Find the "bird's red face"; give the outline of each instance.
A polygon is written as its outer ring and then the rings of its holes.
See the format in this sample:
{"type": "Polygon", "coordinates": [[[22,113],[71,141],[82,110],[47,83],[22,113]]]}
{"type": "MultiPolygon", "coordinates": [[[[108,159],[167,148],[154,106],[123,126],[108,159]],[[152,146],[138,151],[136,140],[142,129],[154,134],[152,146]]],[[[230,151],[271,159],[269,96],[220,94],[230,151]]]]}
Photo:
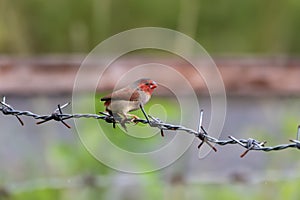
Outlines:
{"type": "Polygon", "coordinates": [[[153,92],[155,88],[157,88],[158,85],[157,85],[155,81],[151,80],[144,80],[146,81],[141,81],[138,86],[141,90],[151,95],[153,92]]]}

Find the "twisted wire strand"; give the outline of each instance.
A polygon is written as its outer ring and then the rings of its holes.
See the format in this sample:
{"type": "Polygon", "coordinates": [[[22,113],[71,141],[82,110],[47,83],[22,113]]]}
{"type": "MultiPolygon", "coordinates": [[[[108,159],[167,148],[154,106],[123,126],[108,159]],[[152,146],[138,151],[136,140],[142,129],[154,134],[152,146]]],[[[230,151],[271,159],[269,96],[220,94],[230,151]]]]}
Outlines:
{"type": "MultiPolygon", "coordinates": [[[[230,135],[228,140],[220,140],[211,136],[209,136],[202,124],[203,120],[203,109],[200,113],[198,131],[179,125],[169,124],[161,121],[160,119],[153,117],[147,114],[142,106],[140,107],[146,119],[139,119],[129,120],[125,122],[130,124],[130,122],[147,124],[151,127],[160,129],[162,138],[165,130],[174,131],[182,131],[191,134],[200,139],[200,143],[197,148],[199,148],[205,143],[211,147],[215,152],[217,151],[216,147],[212,144],[216,144],[220,146],[223,146],[231,144],[234,145],[239,145],[246,149],[239,157],[243,157],[250,151],[262,151],[266,152],[284,150],[284,149],[293,148],[300,149],[300,143],[299,139],[300,131],[300,126],[298,126],[297,137],[293,140],[289,140],[290,143],[285,144],[281,144],[274,146],[265,146],[266,141],[261,142],[255,139],[250,138],[246,139],[237,139],[230,135]]],[[[50,121],[57,121],[62,123],[68,128],[72,127],[64,121],[73,118],[85,118],[100,119],[105,121],[108,123],[112,123],[114,128],[116,123],[120,123],[120,119],[118,119],[106,113],[99,113],[102,115],[94,114],[72,114],[64,113],[61,111],[71,103],[67,103],[61,106],[60,103],[57,107],[51,114],[45,115],[41,115],[34,113],[30,111],[23,111],[14,109],[13,107],[6,103],[6,99],[4,96],[0,104],[1,104],[0,111],[5,115],[11,115],[16,117],[22,126],[24,125],[23,121],[21,120],[20,116],[24,116],[31,117],[38,120],[37,124],[41,124],[50,121]]]]}

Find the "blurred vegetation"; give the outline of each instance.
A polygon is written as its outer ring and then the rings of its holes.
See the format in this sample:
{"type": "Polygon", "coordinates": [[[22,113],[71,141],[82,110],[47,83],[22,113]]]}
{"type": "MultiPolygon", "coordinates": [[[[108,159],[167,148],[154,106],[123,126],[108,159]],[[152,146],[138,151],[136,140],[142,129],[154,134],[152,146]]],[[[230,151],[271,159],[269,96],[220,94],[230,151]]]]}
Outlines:
{"type": "MultiPolygon", "coordinates": [[[[138,199],[150,200],[155,199],[173,199],[177,200],[192,199],[211,199],[234,200],[238,200],[242,198],[244,200],[253,200],[251,199],[262,200],[269,199],[276,200],[280,200],[284,199],[295,200],[299,199],[299,189],[300,183],[296,180],[268,182],[255,184],[238,184],[234,183],[230,184],[191,184],[179,183],[171,185],[165,185],[157,178],[151,181],[144,180],[148,184],[142,185],[140,190],[134,192],[134,195],[131,195],[129,190],[117,199],[129,199],[133,200],[138,199]]],[[[16,194],[6,194],[6,196],[0,199],[15,200],[22,200],[41,199],[45,200],[60,199],[70,199],[79,200],[84,199],[95,200],[108,199],[105,192],[109,191],[104,188],[92,187],[93,188],[82,187],[77,189],[76,188],[72,189],[63,188],[57,189],[44,189],[33,191],[24,192],[16,194]]]]}
{"type": "MultiPolygon", "coordinates": [[[[145,0],[117,0],[113,1],[105,0],[66,0],[62,1],[56,0],[49,1],[33,0],[20,1],[16,0],[0,0],[0,54],[16,54],[29,55],[49,53],[81,53],[88,52],[100,42],[113,35],[125,30],[138,27],[151,26],[164,27],[180,31],[196,39],[209,53],[226,54],[260,53],[269,54],[296,54],[300,53],[300,2],[295,0],[275,1],[250,0],[246,1],[232,0],[223,1],[209,0],[166,0],[162,1],[156,0],[149,1],[145,0]]],[[[292,180],[254,184],[250,187],[246,184],[191,184],[183,182],[173,183],[164,180],[159,172],[141,175],[144,184],[135,191],[138,195],[128,199],[176,199],[215,199],[281,199],[296,199],[300,196],[298,187],[300,183],[297,179],[292,180]]],[[[73,144],[61,142],[46,150],[49,170],[61,178],[87,174],[97,176],[113,176],[115,172],[94,159],[86,150],[81,143],[73,144]]],[[[47,188],[20,192],[16,193],[0,188],[0,199],[107,199],[108,193],[114,193],[114,185],[99,187],[87,185],[87,187],[79,188],[47,188]]],[[[146,152],[163,145],[168,140],[161,140],[159,133],[147,139],[147,143],[133,137],[129,137],[117,128],[112,133],[106,136],[116,145],[129,151],[146,152]]],[[[168,122],[177,121],[180,114],[174,109],[176,102],[158,98],[152,100],[146,107],[147,112],[154,105],[158,103],[163,105],[170,118],[164,119],[164,111],[159,109],[155,110],[156,116],[168,122]]],[[[294,131],[294,122],[287,118],[283,126],[289,133],[294,131]]],[[[110,124],[100,122],[105,132],[111,133],[112,128],[110,124]]],[[[142,129],[146,137],[153,134],[153,129],[142,129]]],[[[270,161],[277,165],[281,160],[274,156],[270,161]]],[[[132,129],[143,128],[143,125],[128,127],[132,129]]],[[[102,105],[97,104],[97,111],[103,110],[102,105]]],[[[6,185],[5,180],[1,179],[1,184],[6,185]]],[[[257,135],[266,139],[267,135],[257,135]]],[[[142,165],[148,165],[152,163],[138,163],[142,165]]],[[[90,124],[86,123],[87,130],[90,124]]],[[[101,144],[101,141],[93,141],[101,144]]]]}
{"type": "Polygon", "coordinates": [[[23,1],[13,0],[0,0],[0,53],[21,54],[65,53],[88,52],[95,47],[98,43],[111,36],[125,30],[138,27],[151,26],[164,27],[180,31],[196,39],[210,53],[236,54],[253,53],[275,54],[277,53],[296,54],[300,52],[300,26],[299,22],[300,16],[300,2],[295,0],[273,1],[250,0],[246,1],[232,0],[223,1],[209,0],[166,0],[162,1],[158,0],[149,1],[145,0],[117,0],[113,1],[105,0],[88,0],[82,1],[76,0],[52,1],[30,0],[23,1]]]}

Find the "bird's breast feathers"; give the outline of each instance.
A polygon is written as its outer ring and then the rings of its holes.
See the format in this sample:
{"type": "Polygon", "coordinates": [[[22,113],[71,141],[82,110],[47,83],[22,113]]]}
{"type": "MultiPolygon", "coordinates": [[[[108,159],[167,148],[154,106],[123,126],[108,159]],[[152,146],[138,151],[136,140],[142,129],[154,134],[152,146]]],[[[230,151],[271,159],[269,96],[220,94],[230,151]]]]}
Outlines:
{"type": "Polygon", "coordinates": [[[140,105],[139,101],[135,101],[121,100],[112,100],[108,106],[107,108],[113,112],[114,113],[121,113],[125,114],[125,113],[139,109],[139,105],[140,105]]]}

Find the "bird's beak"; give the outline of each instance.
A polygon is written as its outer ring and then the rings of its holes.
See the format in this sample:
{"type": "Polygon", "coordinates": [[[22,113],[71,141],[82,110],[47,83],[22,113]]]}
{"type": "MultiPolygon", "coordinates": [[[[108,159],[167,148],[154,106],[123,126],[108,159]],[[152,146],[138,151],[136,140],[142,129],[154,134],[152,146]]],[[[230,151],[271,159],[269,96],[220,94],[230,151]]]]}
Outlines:
{"type": "Polygon", "coordinates": [[[150,87],[152,89],[158,88],[156,87],[158,86],[157,83],[154,81],[153,81],[150,87]]]}

